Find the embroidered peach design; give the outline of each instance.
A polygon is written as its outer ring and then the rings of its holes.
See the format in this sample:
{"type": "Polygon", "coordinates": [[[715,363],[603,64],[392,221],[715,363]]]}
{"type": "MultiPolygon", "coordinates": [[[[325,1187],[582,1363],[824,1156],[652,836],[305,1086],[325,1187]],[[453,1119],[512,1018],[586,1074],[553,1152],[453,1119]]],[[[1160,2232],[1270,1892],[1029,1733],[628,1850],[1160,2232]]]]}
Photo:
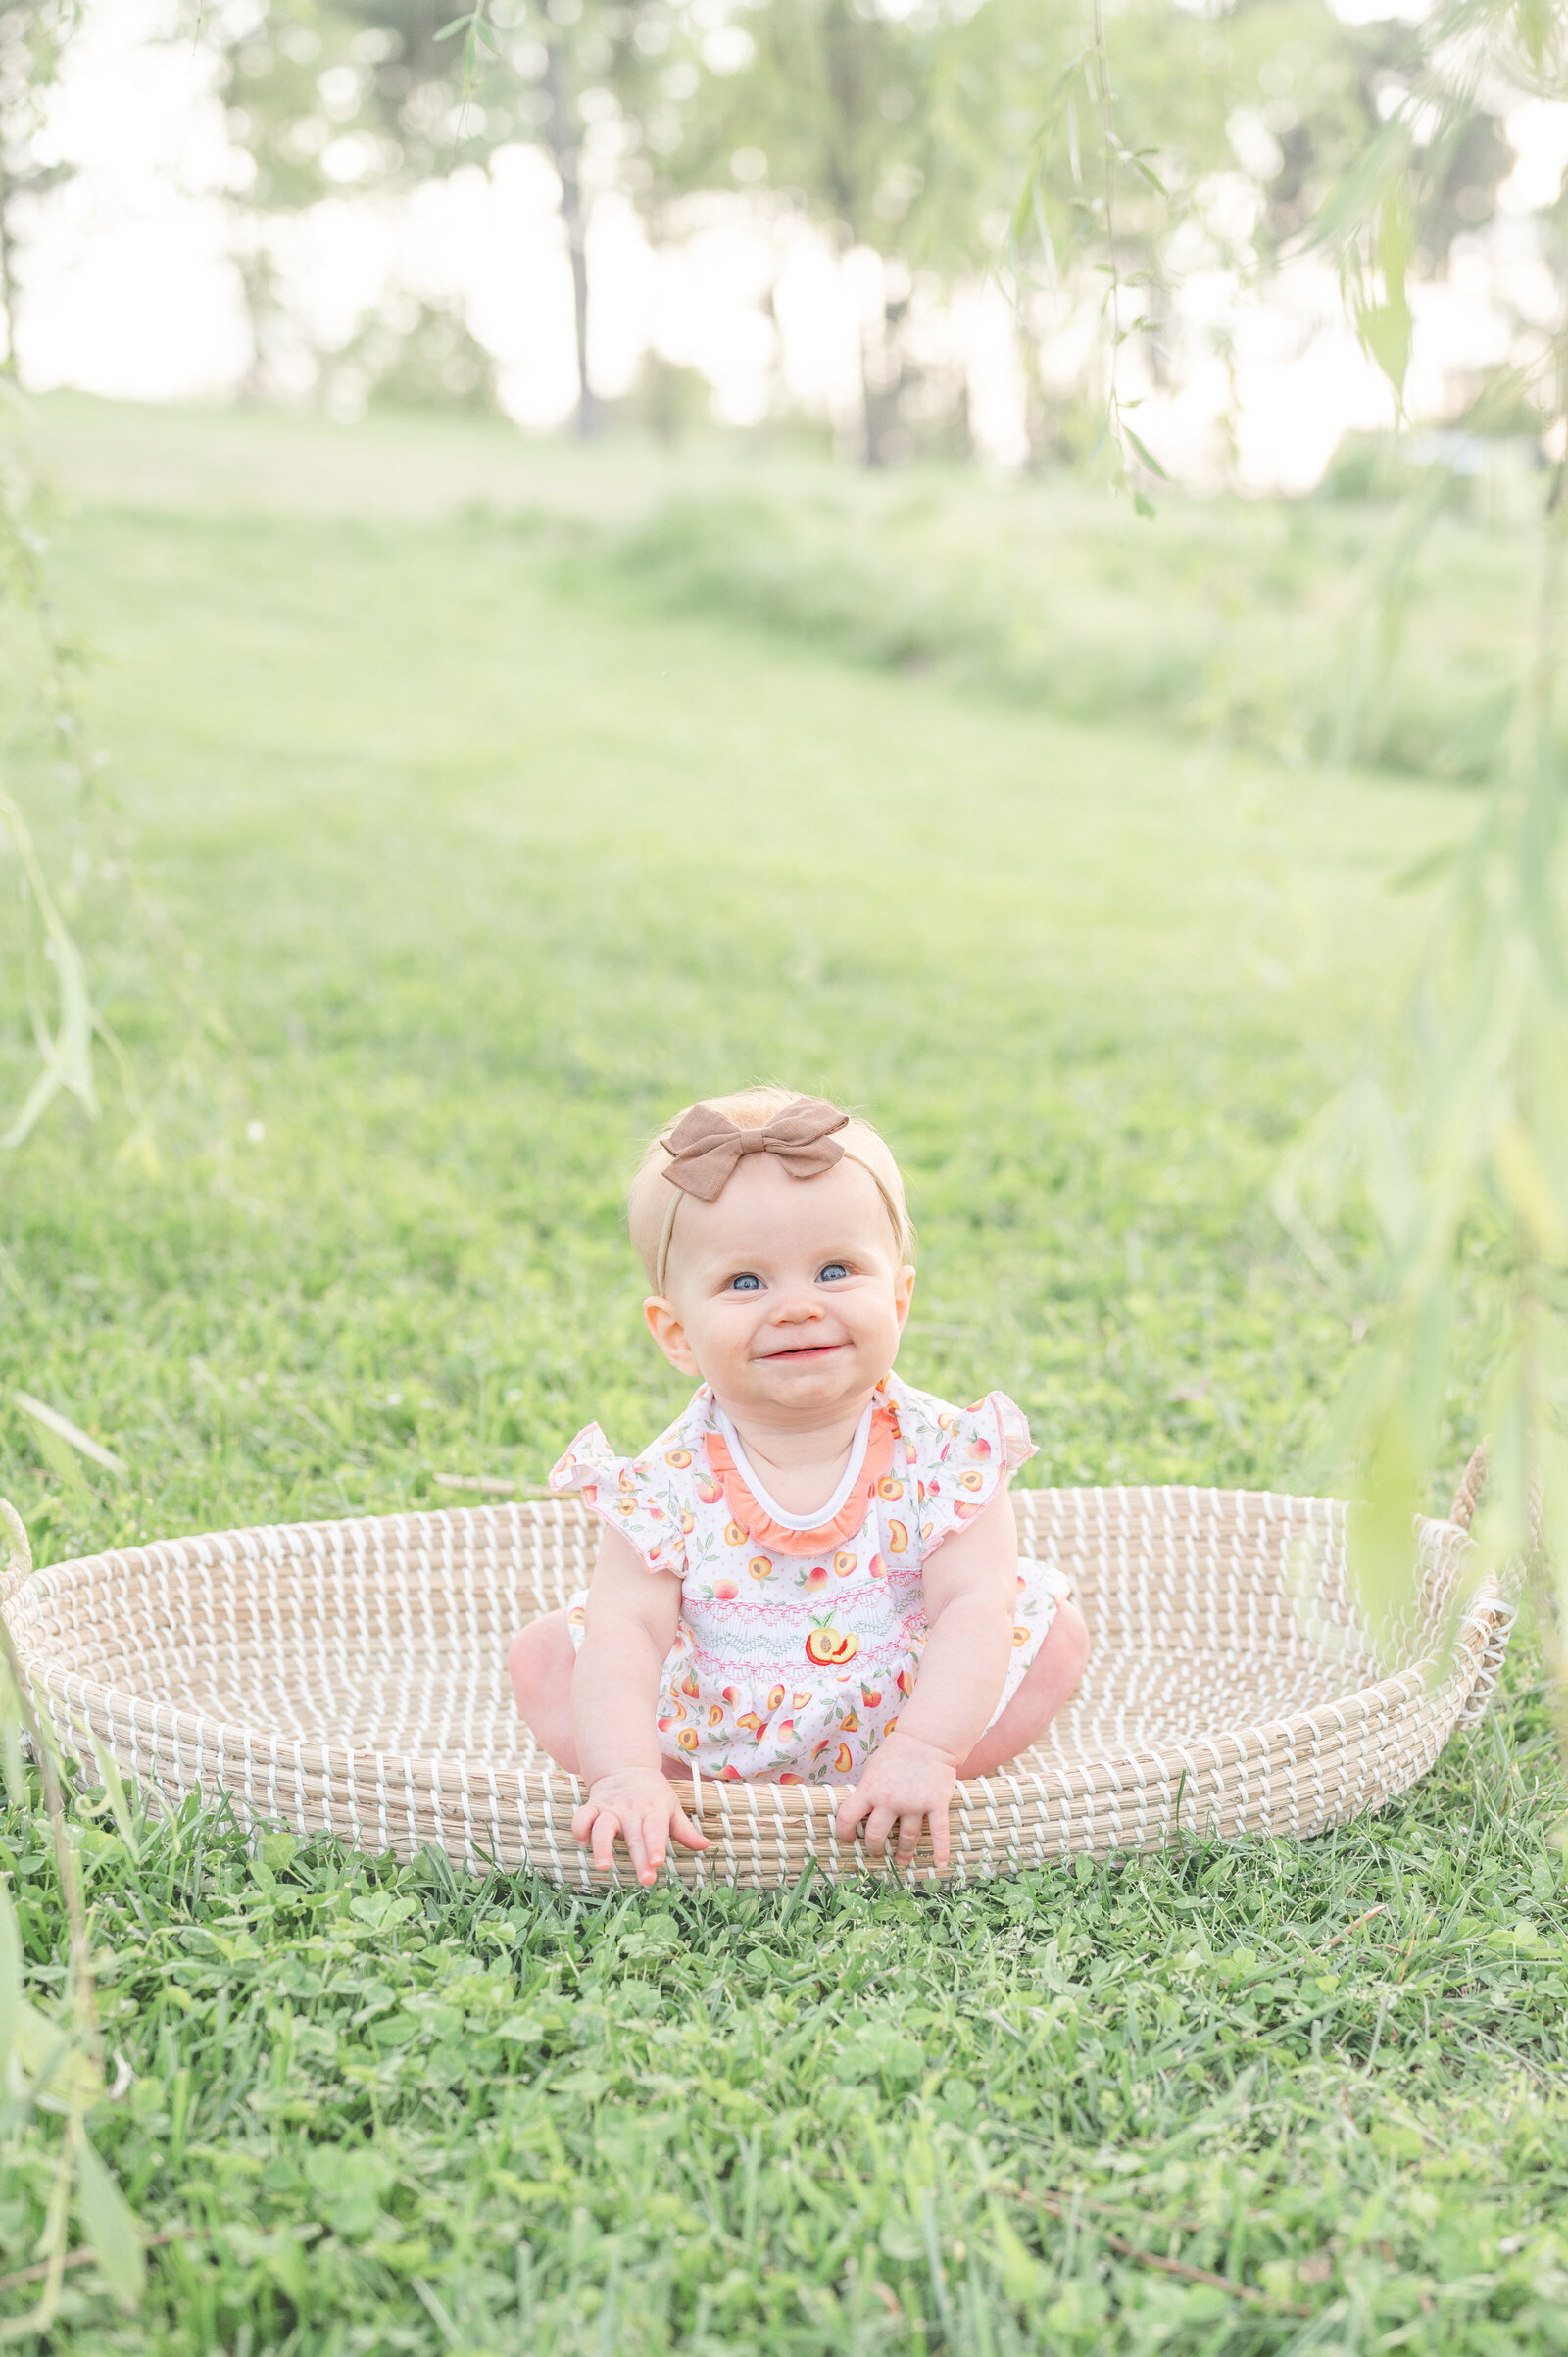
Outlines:
{"type": "Polygon", "coordinates": [[[905,1484],[890,1476],[885,1476],[877,1483],[877,1496],[885,1501],[896,1501],[903,1497],[905,1484]]]}
{"type": "Polygon", "coordinates": [[[681,1448],[664,1451],[664,1462],[674,1469],[683,1470],[693,1462],[692,1451],[681,1448]]]}
{"type": "Polygon", "coordinates": [[[808,1659],[815,1666],[841,1666],[854,1658],[859,1649],[859,1639],[853,1631],[842,1631],[829,1626],[814,1628],[806,1639],[805,1651],[808,1659]]]}
{"type": "Polygon", "coordinates": [[[889,1552],[896,1555],[906,1551],[909,1544],[907,1528],[901,1522],[892,1520],[888,1527],[887,1545],[889,1552]]]}
{"type": "Polygon", "coordinates": [[[854,1572],[858,1559],[854,1549],[841,1549],[834,1554],[833,1567],[836,1574],[841,1577],[848,1577],[854,1572]]]}

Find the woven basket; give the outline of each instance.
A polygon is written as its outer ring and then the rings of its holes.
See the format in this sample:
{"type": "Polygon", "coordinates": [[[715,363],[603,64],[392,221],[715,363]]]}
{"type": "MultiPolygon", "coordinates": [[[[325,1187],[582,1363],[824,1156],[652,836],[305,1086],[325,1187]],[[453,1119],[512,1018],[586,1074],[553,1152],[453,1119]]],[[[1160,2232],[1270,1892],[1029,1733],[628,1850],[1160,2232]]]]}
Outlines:
{"type": "MultiPolygon", "coordinates": [[[[172,1802],[226,1793],[242,1821],[336,1835],[365,1850],[409,1856],[430,1842],[471,1871],[528,1866],[577,1889],[603,1884],[569,1834],[582,1787],[539,1756],[512,1705],[504,1660],[510,1635],[587,1581],[598,1528],[577,1499],[241,1531],[161,1543],[61,1564],[26,1579],[15,1562],[0,1597],[23,1665],[63,1744],[91,1767],[94,1736],[129,1773],[172,1802]]],[[[957,1787],[951,1875],[959,1880],[1196,1835],[1305,1837],[1384,1803],[1426,1772],[1454,1727],[1479,1719],[1501,1666],[1513,1612],[1496,1581],[1467,1591],[1468,1524],[1481,1470],[1472,1466],[1448,1521],[1418,1522],[1419,1601],[1380,1667],[1347,1583],[1343,1505],[1284,1496],[1179,1488],[1015,1491],[1023,1549],[1072,1575],[1094,1644],[1080,1692],[1035,1749],[994,1776],[957,1787]]],[[[813,1864],[829,1880],[882,1863],[834,1840],[832,1789],[703,1782],[693,1798],[714,1846],[701,1856],[676,1851],[672,1868],[685,1882],[778,1887],[813,1864]]],[[[927,1846],[914,1872],[934,1873],[927,1846]]]]}

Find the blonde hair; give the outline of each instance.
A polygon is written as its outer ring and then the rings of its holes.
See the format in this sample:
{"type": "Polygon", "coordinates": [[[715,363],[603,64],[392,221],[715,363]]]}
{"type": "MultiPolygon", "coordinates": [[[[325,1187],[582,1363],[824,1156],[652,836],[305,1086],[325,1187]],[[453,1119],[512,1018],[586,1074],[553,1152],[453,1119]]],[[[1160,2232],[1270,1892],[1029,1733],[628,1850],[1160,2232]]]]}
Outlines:
{"type": "MultiPolygon", "coordinates": [[[[630,1237],[652,1283],[659,1285],[662,1273],[659,1266],[662,1244],[668,1255],[667,1220],[671,1196],[680,1194],[662,1176],[669,1157],[662,1142],[690,1107],[671,1116],[649,1146],[629,1187],[627,1203],[630,1237]]],[[[913,1259],[914,1232],[908,1213],[903,1177],[893,1154],[880,1134],[868,1122],[852,1115],[834,1135],[847,1156],[866,1169],[877,1185],[893,1229],[901,1263],[913,1259]]],[[[741,1128],[761,1127],[775,1118],[803,1092],[778,1086],[755,1085],[750,1088],[702,1101],[741,1128]]]]}

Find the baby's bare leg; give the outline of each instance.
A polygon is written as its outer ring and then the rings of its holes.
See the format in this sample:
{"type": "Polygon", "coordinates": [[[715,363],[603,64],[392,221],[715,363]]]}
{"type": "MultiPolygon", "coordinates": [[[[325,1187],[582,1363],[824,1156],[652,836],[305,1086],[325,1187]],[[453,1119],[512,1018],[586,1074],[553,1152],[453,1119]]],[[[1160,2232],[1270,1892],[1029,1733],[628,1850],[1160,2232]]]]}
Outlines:
{"type": "MultiPolygon", "coordinates": [[[[536,1741],[558,1766],[574,1775],[580,1773],[571,1701],[575,1656],[565,1612],[558,1610],[541,1617],[515,1635],[509,1649],[509,1670],[517,1709],[536,1741]]],[[[687,1762],[666,1757],[661,1761],[664,1774],[675,1781],[688,1781],[691,1773],[687,1762]]]]}
{"type": "Polygon", "coordinates": [[[507,1659],[516,1707],[537,1743],[556,1764],[570,1773],[578,1774],[578,1758],[571,1705],[571,1690],[575,1656],[565,1611],[558,1609],[529,1624],[513,1639],[507,1659]]]}
{"type": "Polygon", "coordinates": [[[1030,1747],[1075,1691],[1088,1658],[1089,1643],[1087,1628],[1075,1604],[1064,1600],[1059,1604],[1052,1625],[1029,1669],[998,1721],[985,1733],[957,1770],[960,1780],[985,1776],[1030,1747]]]}

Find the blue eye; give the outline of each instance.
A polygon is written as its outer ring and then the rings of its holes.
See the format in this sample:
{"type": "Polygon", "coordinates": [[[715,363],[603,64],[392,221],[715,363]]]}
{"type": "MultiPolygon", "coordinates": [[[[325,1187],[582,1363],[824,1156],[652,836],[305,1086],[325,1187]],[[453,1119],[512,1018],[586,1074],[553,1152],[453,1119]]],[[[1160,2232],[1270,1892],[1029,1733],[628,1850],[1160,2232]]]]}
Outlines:
{"type": "Polygon", "coordinates": [[[841,1261],[832,1261],[827,1263],[819,1270],[818,1281],[831,1282],[847,1279],[850,1274],[848,1267],[841,1261]]]}
{"type": "Polygon", "coordinates": [[[730,1290],[741,1292],[761,1291],[761,1281],[755,1274],[743,1273],[733,1278],[730,1283],[730,1290]]]}

